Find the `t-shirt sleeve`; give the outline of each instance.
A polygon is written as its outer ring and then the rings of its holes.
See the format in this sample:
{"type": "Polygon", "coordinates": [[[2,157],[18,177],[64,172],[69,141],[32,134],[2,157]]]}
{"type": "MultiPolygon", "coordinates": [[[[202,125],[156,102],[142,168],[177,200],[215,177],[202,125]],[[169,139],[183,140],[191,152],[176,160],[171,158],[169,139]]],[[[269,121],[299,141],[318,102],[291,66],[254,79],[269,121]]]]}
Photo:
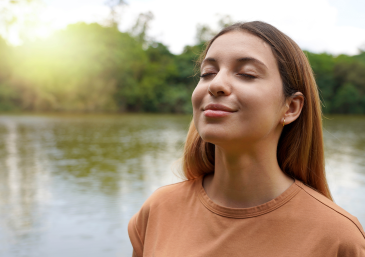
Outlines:
{"type": "Polygon", "coordinates": [[[176,189],[176,185],[182,185],[183,182],[174,184],[161,187],[154,191],[146,200],[142,205],[140,210],[134,215],[133,215],[128,224],[128,232],[130,240],[134,250],[134,256],[141,257],[145,254],[146,250],[145,249],[146,238],[153,239],[156,237],[156,226],[158,227],[156,223],[156,217],[162,217],[158,214],[161,207],[164,203],[170,199],[176,200],[172,196],[171,192],[176,189]]]}
{"type": "Polygon", "coordinates": [[[140,233],[137,228],[137,219],[139,214],[141,210],[139,212],[132,216],[132,217],[129,222],[128,227],[128,232],[131,243],[133,247],[133,257],[142,257],[143,255],[143,245],[140,233]]]}
{"type": "Polygon", "coordinates": [[[159,199],[156,193],[157,189],[143,204],[140,210],[134,215],[132,217],[129,222],[128,227],[128,232],[130,239],[132,245],[134,250],[137,257],[142,257],[144,252],[144,244],[151,210],[157,200],[159,199]]]}
{"type": "Polygon", "coordinates": [[[352,230],[350,234],[348,231],[343,231],[344,238],[340,244],[338,249],[339,249],[337,256],[340,257],[365,257],[365,234],[363,229],[360,223],[356,217],[352,216],[352,220],[356,226],[356,229],[352,230]]]}
{"type": "Polygon", "coordinates": [[[337,256],[340,257],[365,257],[365,240],[362,241],[364,242],[359,242],[345,243],[340,245],[339,250],[337,256]]]}

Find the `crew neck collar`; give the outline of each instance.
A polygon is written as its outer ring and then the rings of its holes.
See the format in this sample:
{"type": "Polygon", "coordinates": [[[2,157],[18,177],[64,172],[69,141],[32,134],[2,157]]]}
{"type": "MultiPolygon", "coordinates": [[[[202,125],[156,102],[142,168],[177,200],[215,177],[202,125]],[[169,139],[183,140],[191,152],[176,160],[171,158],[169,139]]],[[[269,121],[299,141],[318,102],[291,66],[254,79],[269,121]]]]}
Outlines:
{"type": "Polygon", "coordinates": [[[294,183],[286,190],[282,194],[266,203],[257,206],[246,208],[231,208],[222,206],[215,203],[209,198],[205,191],[203,187],[203,180],[204,176],[200,176],[199,178],[195,179],[195,189],[198,197],[201,202],[207,209],[216,214],[222,216],[232,218],[249,218],[262,215],[272,211],[280,207],[286,203],[296,195],[300,191],[300,187],[298,186],[301,182],[295,179],[294,183]]]}

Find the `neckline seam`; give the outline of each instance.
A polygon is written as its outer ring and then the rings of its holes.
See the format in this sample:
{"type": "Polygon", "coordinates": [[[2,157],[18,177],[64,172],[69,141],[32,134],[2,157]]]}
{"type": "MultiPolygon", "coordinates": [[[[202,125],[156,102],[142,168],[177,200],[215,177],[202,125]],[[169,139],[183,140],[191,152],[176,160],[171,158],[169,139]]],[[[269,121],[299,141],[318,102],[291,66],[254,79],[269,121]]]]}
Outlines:
{"type": "MultiPolygon", "coordinates": [[[[201,178],[198,182],[197,191],[198,197],[201,203],[210,211],[218,215],[225,217],[232,218],[236,218],[240,219],[257,217],[273,211],[281,207],[291,200],[291,199],[301,191],[297,183],[296,184],[297,180],[293,183],[291,187],[296,186],[288,194],[281,199],[278,199],[278,202],[274,202],[272,206],[266,207],[266,209],[262,210],[255,211],[251,213],[239,213],[245,209],[253,208],[261,206],[261,205],[256,206],[247,208],[232,208],[226,212],[218,209],[221,208],[230,208],[228,207],[220,206],[213,202],[211,203],[211,199],[204,199],[209,196],[207,196],[204,190],[203,186],[198,183],[199,181],[203,182],[201,178]],[[218,206],[218,208],[214,208],[213,204],[218,206]],[[238,213],[235,213],[236,210],[238,213]],[[231,211],[231,213],[228,212],[231,211]]],[[[263,204],[263,206],[271,201],[263,204]]],[[[276,199],[275,197],[271,202],[276,199]]],[[[284,191],[282,194],[286,193],[284,191]]],[[[277,198],[281,196],[280,194],[277,198]]]]}

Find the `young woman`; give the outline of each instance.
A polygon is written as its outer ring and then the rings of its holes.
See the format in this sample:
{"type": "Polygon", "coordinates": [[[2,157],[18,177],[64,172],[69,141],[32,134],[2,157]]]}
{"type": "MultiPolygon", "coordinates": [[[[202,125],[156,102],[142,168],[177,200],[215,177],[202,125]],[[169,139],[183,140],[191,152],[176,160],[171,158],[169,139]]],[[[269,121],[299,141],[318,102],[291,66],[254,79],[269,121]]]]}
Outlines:
{"type": "Polygon", "coordinates": [[[365,234],[358,220],[333,202],[325,176],[320,100],[311,68],[304,54],[295,42],[274,27],[264,22],[255,21],[235,24],[224,29],[210,41],[200,60],[200,80],[192,95],[193,117],[187,137],[183,161],[183,170],[187,180],[179,183],[162,187],[154,192],[143,205],[139,212],[131,218],[128,228],[130,239],[134,249],[133,256],[155,257],[188,256],[197,256],[297,257],[321,257],[325,256],[352,257],[365,256],[365,234]]]}

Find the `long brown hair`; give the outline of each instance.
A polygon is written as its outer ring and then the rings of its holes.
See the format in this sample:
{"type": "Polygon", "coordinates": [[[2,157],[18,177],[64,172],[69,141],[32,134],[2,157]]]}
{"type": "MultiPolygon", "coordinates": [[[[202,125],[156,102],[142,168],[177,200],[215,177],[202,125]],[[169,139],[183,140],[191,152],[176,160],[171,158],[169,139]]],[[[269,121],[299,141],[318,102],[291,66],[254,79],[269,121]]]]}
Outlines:
{"type": "MultiPolygon", "coordinates": [[[[304,96],[305,100],[301,114],[295,121],[285,126],[280,137],[277,148],[277,158],[279,165],[283,172],[316,190],[328,198],[333,200],[326,180],[325,171],[323,142],[321,105],[318,90],[311,67],[304,53],[293,40],[273,26],[264,22],[256,21],[251,22],[237,23],[225,28],[209,41],[198,62],[199,67],[207,52],[212,44],[219,36],[232,31],[244,31],[252,34],[260,38],[270,45],[273,53],[277,61],[279,70],[283,84],[283,92],[285,97],[289,97],[297,92],[301,92],[304,96]]],[[[191,180],[206,174],[214,172],[215,154],[215,145],[202,140],[196,129],[193,120],[190,125],[184,150],[183,160],[183,171],[186,179],[191,180]]]]}

